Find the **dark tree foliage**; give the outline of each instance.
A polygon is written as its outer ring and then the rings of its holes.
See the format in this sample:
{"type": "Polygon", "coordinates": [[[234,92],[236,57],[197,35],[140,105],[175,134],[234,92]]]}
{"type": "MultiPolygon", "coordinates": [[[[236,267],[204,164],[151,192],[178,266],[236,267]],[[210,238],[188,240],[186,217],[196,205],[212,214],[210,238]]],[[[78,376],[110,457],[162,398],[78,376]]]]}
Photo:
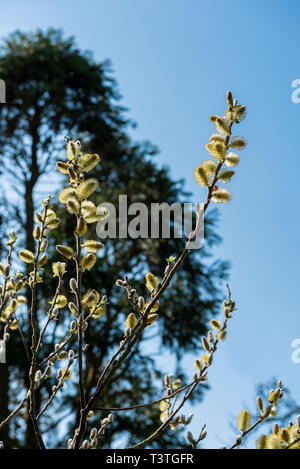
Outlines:
{"type": "MultiPolygon", "coordinates": [[[[148,142],[136,143],[129,136],[128,129],[132,123],[125,115],[125,109],[119,105],[120,95],[108,61],[96,63],[90,55],[79,50],[72,38],[66,40],[60,31],[51,30],[34,34],[14,33],[5,41],[0,58],[0,76],[7,84],[7,105],[1,107],[0,132],[0,156],[11,176],[12,186],[18,193],[17,204],[12,208],[25,236],[27,249],[32,249],[32,233],[35,204],[35,193],[39,180],[53,165],[62,149],[62,135],[82,139],[84,151],[100,153],[101,163],[93,175],[99,179],[101,189],[98,194],[98,203],[109,202],[118,206],[118,195],[128,195],[128,203],[143,202],[149,206],[154,202],[188,202],[191,196],[185,192],[183,181],[172,181],[167,168],[159,168],[153,159],[158,150],[148,142]]],[[[98,405],[102,407],[122,407],[150,401],[161,396],[163,372],[159,368],[152,349],[175,355],[178,373],[184,380],[185,373],[181,366],[181,359],[185,352],[197,352],[201,336],[206,332],[206,326],[210,317],[217,314],[223,294],[220,287],[229,267],[225,262],[209,260],[211,248],[220,241],[213,222],[217,218],[208,214],[205,227],[206,244],[200,251],[193,251],[160,304],[158,324],[149,332],[126,366],[116,377],[110,392],[98,405]]],[[[127,274],[141,294],[145,294],[144,275],[149,270],[160,277],[162,261],[172,255],[176,256],[183,249],[184,239],[115,239],[104,240],[105,246],[97,263],[97,269],[85,277],[86,289],[91,285],[108,296],[109,302],[105,314],[85,335],[90,346],[86,355],[85,385],[88,392],[94,388],[97,376],[124,333],[124,319],[130,311],[124,292],[115,286],[115,280],[127,274]]],[[[117,414],[112,429],[114,445],[122,445],[145,438],[159,423],[159,408],[155,407],[117,414]]],[[[77,388],[70,382],[67,394],[59,398],[51,413],[43,419],[42,429],[52,444],[65,446],[68,426],[74,427],[77,417],[77,388]],[[58,434],[58,427],[64,434],[64,441],[58,434]]],[[[19,340],[15,339],[8,348],[9,364],[16,377],[6,392],[12,401],[24,385],[23,378],[27,364],[19,340]]],[[[51,299],[55,286],[46,271],[52,267],[46,265],[45,280],[41,287],[39,302],[39,319],[42,324],[46,303],[51,299]]],[[[53,232],[51,248],[64,237],[73,238],[70,217],[60,208],[57,212],[63,219],[59,228],[53,232]]],[[[159,448],[183,445],[180,434],[168,430],[158,444],[159,448]]],[[[11,445],[14,445],[14,435],[24,423],[20,417],[10,428],[11,445]]],[[[70,312],[64,311],[55,327],[58,337],[61,323],[71,321],[70,312]]],[[[41,402],[55,381],[50,379],[37,398],[41,402]]],[[[35,446],[28,421],[25,447],[35,446]]],[[[59,339],[53,335],[53,342],[49,338],[44,348],[44,353],[50,350],[59,339]]],[[[50,172],[48,180],[57,185],[56,172],[50,172]]],[[[7,405],[5,398],[0,404],[0,414],[5,413],[7,405]]],[[[94,420],[107,413],[96,411],[94,420]]],[[[7,434],[0,438],[8,440],[7,434]]]]}

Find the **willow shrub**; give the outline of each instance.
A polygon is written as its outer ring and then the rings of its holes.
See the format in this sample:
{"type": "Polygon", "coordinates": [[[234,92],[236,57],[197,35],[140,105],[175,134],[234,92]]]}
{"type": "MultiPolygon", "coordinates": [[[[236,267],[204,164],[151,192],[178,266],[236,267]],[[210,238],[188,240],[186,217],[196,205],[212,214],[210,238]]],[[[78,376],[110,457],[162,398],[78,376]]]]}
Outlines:
{"type": "MultiPolygon", "coordinates": [[[[66,138],[67,160],[57,162],[57,169],[68,177],[68,186],[59,194],[59,200],[70,214],[74,214],[74,241],[72,245],[57,244],[56,248],[61,257],[61,262],[52,263],[53,277],[57,277],[57,286],[45,316],[43,329],[39,331],[37,325],[37,294],[39,283],[43,281],[43,267],[49,260],[47,256],[47,237],[50,230],[59,229],[60,220],[50,204],[50,195],[42,204],[42,208],[36,215],[33,236],[35,243],[35,253],[24,249],[19,252],[19,257],[24,263],[32,265],[32,270],[28,276],[18,273],[12,274],[12,254],[17,239],[14,232],[9,235],[7,261],[0,265],[2,278],[0,316],[4,326],[3,341],[8,342],[11,333],[19,333],[23,341],[25,352],[30,363],[29,378],[30,386],[20,403],[0,425],[0,430],[27,405],[39,448],[45,448],[40,426],[42,416],[47,412],[51,412],[51,404],[73,373],[78,383],[78,406],[80,418],[77,428],[66,444],[69,449],[96,449],[98,438],[109,438],[109,426],[120,412],[151,406],[160,406],[160,418],[156,431],[144,440],[135,444],[132,448],[144,448],[154,440],[158,441],[162,432],[169,427],[174,431],[180,426],[188,426],[193,416],[186,416],[180,412],[197,387],[206,382],[209,368],[219,345],[226,337],[228,324],[236,308],[228,286],[228,296],[223,305],[223,320],[214,319],[210,321],[211,329],[202,340],[203,353],[196,358],[194,364],[195,370],[190,383],[185,384],[171,374],[166,375],[164,380],[165,394],[154,402],[140,403],[128,408],[106,409],[106,418],[97,418],[102,395],[109,392],[117,371],[122,368],[134,353],[136,343],[140,340],[145,329],[152,326],[159,314],[159,300],[169,286],[176,272],[189,254],[189,243],[196,237],[201,221],[201,207],[196,205],[197,221],[196,228],[190,235],[184,250],[178,257],[170,257],[162,268],[162,279],[149,272],[146,276],[146,286],[149,292],[149,298],[141,297],[127,279],[116,279],[116,283],[127,295],[130,312],[124,325],[124,332],[116,351],[104,368],[100,369],[97,384],[89,395],[86,391],[84,377],[85,355],[88,345],[85,341],[85,331],[96,321],[100,321],[110,300],[92,287],[83,292],[82,279],[86,270],[92,270],[97,261],[97,252],[103,248],[103,244],[88,236],[89,226],[108,217],[109,213],[104,207],[96,208],[92,200],[99,184],[96,179],[88,177],[88,173],[100,162],[98,154],[82,154],[80,142],[66,138]],[[47,358],[40,362],[39,355],[50,324],[56,321],[63,309],[69,309],[70,325],[64,336],[47,358]],[[32,337],[30,349],[27,348],[17,310],[28,302],[32,337]],[[37,414],[36,391],[54,374],[57,382],[37,414]],[[69,263],[75,263],[76,276],[67,280],[69,263]],[[62,293],[62,285],[69,284],[68,297],[62,293]],[[30,288],[32,298],[26,298],[23,293],[26,287],[30,288]],[[91,418],[95,426],[91,428],[91,418]]],[[[240,159],[239,153],[246,145],[246,140],[239,136],[232,136],[233,128],[243,120],[247,109],[233,100],[231,92],[227,92],[227,108],[224,116],[211,115],[210,119],[216,128],[205,147],[211,157],[196,167],[193,175],[200,186],[206,188],[206,196],[203,207],[203,214],[211,203],[228,203],[232,194],[222,186],[228,184],[234,175],[240,159]]],[[[244,408],[238,416],[237,425],[240,432],[230,449],[241,445],[245,436],[270,416],[275,416],[277,406],[283,394],[282,383],[278,381],[278,387],[270,392],[268,402],[264,403],[261,397],[257,397],[258,414],[252,423],[251,413],[244,408]]],[[[300,416],[295,424],[291,423],[287,428],[281,428],[275,423],[271,435],[261,435],[256,443],[258,448],[279,449],[300,448],[300,416]]],[[[205,423],[196,438],[187,430],[187,444],[195,448],[206,436],[205,423]]]]}

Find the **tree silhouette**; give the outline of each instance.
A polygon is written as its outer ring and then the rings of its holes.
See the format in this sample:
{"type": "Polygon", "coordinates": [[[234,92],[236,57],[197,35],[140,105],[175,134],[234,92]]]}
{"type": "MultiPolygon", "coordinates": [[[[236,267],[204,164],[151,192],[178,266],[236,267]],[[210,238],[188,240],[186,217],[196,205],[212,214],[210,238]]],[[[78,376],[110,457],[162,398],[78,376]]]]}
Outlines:
{"type": "MultiPolygon", "coordinates": [[[[85,151],[99,153],[102,158],[101,170],[95,170],[94,175],[102,184],[103,189],[98,195],[98,203],[107,201],[117,205],[119,195],[127,194],[129,203],[141,201],[148,205],[154,202],[187,202],[190,196],[184,189],[184,181],[172,181],[167,168],[159,168],[152,159],[158,151],[150,142],[136,143],[129,137],[128,128],[132,123],[126,116],[126,110],[119,105],[120,95],[108,61],[96,64],[90,53],[79,51],[73,38],[65,39],[59,30],[31,34],[15,32],[5,41],[0,55],[0,77],[5,80],[7,89],[7,105],[0,107],[0,157],[5,168],[5,175],[10,174],[11,188],[17,192],[17,198],[11,197],[10,208],[24,233],[26,248],[31,250],[36,191],[38,184],[61,152],[65,133],[75,139],[84,137],[85,151]]],[[[176,359],[178,375],[184,375],[180,360],[185,352],[197,349],[209,318],[217,313],[220,299],[219,284],[227,276],[228,264],[218,261],[208,262],[211,248],[220,241],[213,223],[216,217],[207,215],[205,229],[206,245],[199,251],[192,252],[172,287],[161,302],[159,324],[156,340],[161,353],[170,352],[176,359]]],[[[94,286],[113,299],[99,325],[87,330],[86,336],[90,347],[86,355],[87,364],[85,378],[86,390],[91,390],[95,384],[96,374],[122,336],[124,316],[128,314],[128,306],[115,285],[115,279],[127,273],[133,277],[140,292],[144,287],[144,274],[149,270],[158,275],[157,267],[160,260],[180,252],[185,241],[181,239],[116,239],[106,240],[102,261],[90,277],[86,276],[86,288],[91,280],[94,286]]],[[[140,345],[128,367],[122,369],[109,395],[100,403],[102,407],[117,407],[154,399],[161,388],[162,372],[149,352],[148,338],[140,345]]],[[[126,441],[140,439],[149,434],[159,416],[159,408],[146,412],[142,410],[133,416],[129,414],[118,418],[112,428],[114,440],[122,438],[126,441]]],[[[20,340],[16,340],[8,346],[9,368],[14,374],[7,389],[1,386],[3,397],[0,403],[0,420],[5,414],[10,401],[27,383],[24,378],[27,368],[26,357],[22,356],[20,340]]],[[[75,425],[77,418],[75,404],[76,389],[71,382],[63,399],[65,411],[62,428],[75,425]]],[[[64,443],[58,438],[57,427],[60,421],[55,414],[55,404],[53,414],[42,422],[42,429],[56,446],[64,443]]],[[[21,416],[11,425],[10,432],[0,435],[7,447],[17,445],[15,436],[24,422],[21,416]]],[[[43,295],[39,299],[39,319],[42,324],[43,305],[50,300],[48,293],[54,287],[46,269],[43,295]]],[[[167,431],[160,441],[160,447],[180,447],[180,435],[167,431]]],[[[36,446],[31,425],[27,420],[27,432],[23,446],[27,448],[36,446]]],[[[71,238],[69,219],[65,217],[60,227],[71,238]]],[[[8,367],[1,366],[1,383],[8,383],[8,367]]],[[[71,320],[67,312],[56,326],[58,334],[60,325],[71,320]]],[[[43,389],[37,395],[37,407],[42,403],[44,393],[43,389]]],[[[52,245],[59,240],[59,231],[53,231],[52,245]]],[[[49,342],[43,349],[45,354],[55,345],[49,342]]],[[[52,184],[59,184],[59,180],[51,180],[52,184]]],[[[51,379],[46,386],[51,387],[51,379]]]]}

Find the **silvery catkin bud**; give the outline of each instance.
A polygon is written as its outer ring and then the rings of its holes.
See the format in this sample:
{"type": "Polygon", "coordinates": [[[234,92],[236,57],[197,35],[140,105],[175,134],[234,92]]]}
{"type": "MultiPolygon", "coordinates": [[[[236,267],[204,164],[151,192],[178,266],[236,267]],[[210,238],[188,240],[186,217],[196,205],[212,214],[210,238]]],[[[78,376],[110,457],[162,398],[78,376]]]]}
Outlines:
{"type": "Polygon", "coordinates": [[[123,280],[119,279],[116,280],[116,285],[119,287],[123,287],[124,285],[124,284],[123,280]]]}
{"type": "Polygon", "coordinates": [[[233,97],[231,91],[228,91],[227,94],[226,99],[227,97],[227,103],[228,107],[232,107],[233,105],[233,97]]]}
{"type": "Polygon", "coordinates": [[[35,239],[39,240],[38,239],[40,238],[41,234],[41,229],[39,225],[37,225],[35,229],[34,234],[35,239]]]}
{"type": "MultiPolygon", "coordinates": [[[[79,236],[83,236],[81,235],[85,234],[86,228],[86,226],[84,218],[81,215],[78,220],[76,231],[79,236]]],[[[89,256],[88,254],[87,257],[89,256]]]]}
{"type": "Polygon", "coordinates": [[[91,432],[90,433],[90,438],[91,440],[96,438],[97,434],[97,430],[96,428],[92,428],[91,432]]]}
{"type": "Polygon", "coordinates": [[[69,302],[68,305],[69,309],[73,315],[75,312],[77,316],[78,312],[78,308],[73,302],[69,302]]]}
{"type": "Polygon", "coordinates": [[[270,415],[272,407],[270,406],[272,405],[270,405],[266,407],[263,412],[262,416],[264,419],[268,417],[270,415]]]}
{"type": "Polygon", "coordinates": [[[43,266],[47,261],[47,255],[45,254],[43,254],[39,260],[38,264],[39,266],[43,266]]]}
{"type": "Polygon", "coordinates": [[[89,444],[88,440],[85,440],[82,445],[82,449],[89,449],[89,444]]]}
{"type": "Polygon", "coordinates": [[[145,305],[145,302],[143,297],[139,297],[138,300],[138,306],[140,310],[143,310],[145,305]]]}
{"type": "Polygon", "coordinates": [[[274,423],[273,426],[273,434],[277,434],[279,431],[279,427],[278,423],[274,423]]]}
{"type": "Polygon", "coordinates": [[[71,278],[69,283],[71,291],[76,292],[77,290],[77,283],[75,279],[73,278],[71,278]]]}
{"type": "Polygon", "coordinates": [[[48,241],[46,239],[42,241],[40,249],[42,253],[43,252],[47,249],[48,245],[48,241]]]}
{"type": "Polygon", "coordinates": [[[125,331],[124,335],[127,340],[130,336],[131,334],[131,330],[128,326],[125,330],[125,331]]]}
{"type": "Polygon", "coordinates": [[[211,331],[209,331],[208,334],[208,340],[210,344],[213,344],[214,340],[214,339],[213,335],[211,331]]]}
{"type": "Polygon", "coordinates": [[[90,448],[92,449],[96,447],[97,445],[97,439],[92,439],[90,443],[90,448]]]}
{"type": "Polygon", "coordinates": [[[206,338],[204,336],[202,339],[202,343],[204,350],[209,351],[210,349],[210,347],[206,338]]]}
{"type": "Polygon", "coordinates": [[[193,437],[192,433],[189,431],[187,433],[187,438],[189,442],[193,445],[197,443],[196,442],[193,437]]]}
{"type": "Polygon", "coordinates": [[[57,379],[58,379],[62,378],[63,374],[63,373],[62,369],[58,369],[57,375],[57,379]]]}
{"type": "Polygon", "coordinates": [[[263,412],[264,408],[263,404],[263,400],[262,400],[261,396],[257,396],[256,401],[258,410],[261,412],[263,412]]]}

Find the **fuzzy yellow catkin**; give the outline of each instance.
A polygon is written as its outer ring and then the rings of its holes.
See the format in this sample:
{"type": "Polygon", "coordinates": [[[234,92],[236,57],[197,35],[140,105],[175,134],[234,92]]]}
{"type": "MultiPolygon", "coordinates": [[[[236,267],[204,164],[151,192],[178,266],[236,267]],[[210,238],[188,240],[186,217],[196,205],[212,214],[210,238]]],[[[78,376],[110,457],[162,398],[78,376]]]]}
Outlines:
{"type": "Polygon", "coordinates": [[[234,148],[235,149],[240,150],[244,149],[247,143],[246,139],[242,137],[238,136],[237,137],[233,137],[230,143],[230,147],[234,148]]]}
{"type": "Polygon", "coordinates": [[[74,198],[70,198],[67,200],[66,207],[69,213],[74,214],[78,214],[80,209],[79,205],[78,200],[73,197],[74,198]]]}
{"type": "Polygon", "coordinates": [[[158,314],[154,314],[156,313],[153,314],[149,314],[147,318],[147,325],[152,325],[158,318],[158,314]]]}
{"type": "Polygon", "coordinates": [[[212,319],[210,322],[211,325],[213,329],[219,330],[221,327],[221,325],[219,321],[215,319],[212,319]]]}
{"type": "Polygon", "coordinates": [[[228,121],[224,118],[220,116],[218,116],[215,121],[215,124],[218,131],[222,133],[222,132],[227,133],[229,129],[228,125],[228,121]]]}
{"type": "Polygon", "coordinates": [[[194,172],[194,176],[199,186],[208,186],[209,184],[209,177],[207,173],[207,172],[203,166],[204,165],[198,165],[195,170],[194,172]]]}
{"type": "Polygon", "coordinates": [[[45,254],[43,254],[39,260],[38,264],[39,266],[43,266],[47,261],[47,255],[45,254]]]}
{"type": "Polygon", "coordinates": [[[145,275],[146,283],[146,287],[150,292],[155,291],[159,283],[159,281],[158,277],[155,276],[150,272],[145,275]]]}
{"type": "Polygon", "coordinates": [[[55,164],[57,165],[57,169],[62,173],[64,174],[68,174],[68,170],[69,166],[68,164],[60,161],[59,161],[55,164]]]}
{"type": "Polygon", "coordinates": [[[100,160],[100,158],[98,154],[86,154],[81,156],[78,162],[80,168],[87,172],[94,168],[99,162],[100,160]]]}
{"type": "Polygon", "coordinates": [[[245,409],[243,410],[242,410],[238,416],[237,421],[237,425],[239,429],[243,432],[244,432],[250,428],[252,417],[249,411],[245,409]]]}
{"type": "Polygon", "coordinates": [[[75,195],[75,189],[71,187],[66,187],[68,188],[63,189],[59,195],[59,197],[58,198],[61,203],[66,204],[69,199],[75,195]]]}
{"type": "Polygon", "coordinates": [[[281,391],[280,388],[275,389],[277,390],[271,392],[269,396],[269,402],[272,404],[277,404],[278,402],[279,396],[281,391]]]}
{"type": "Polygon", "coordinates": [[[103,244],[97,241],[93,240],[86,240],[83,245],[84,248],[90,253],[98,253],[96,252],[104,247],[103,244]]]}
{"type": "Polygon", "coordinates": [[[230,193],[227,189],[219,188],[218,190],[214,191],[212,197],[212,201],[215,203],[227,203],[229,202],[231,198],[231,194],[230,193]]]}
{"type": "Polygon", "coordinates": [[[135,313],[130,313],[127,318],[126,321],[126,327],[132,330],[133,329],[135,328],[137,324],[137,320],[134,314],[135,313]]]}
{"type": "Polygon", "coordinates": [[[56,299],[56,303],[55,304],[56,308],[62,309],[63,308],[67,305],[67,298],[63,295],[58,295],[56,299]]]}
{"type": "Polygon", "coordinates": [[[54,276],[56,276],[63,275],[66,271],[66,264],[62,262],[55,262],[53,263],[52,264],[52,268],[54,276]]]}
{"type": "Polygon", "coordinates": [[[97,258],[95,254],[90,253],[88,254],[82,258],[82,262],[81,262],[83,269],[90,270],[91,270],[94,265],[95,265],[96,261],[97,258]]]}
{"type": "Polygon", "coordinates": [[[226,183],[230,182],[230,181],[235,173],[234,171],[230,170],[226,170],[222,172],[221,172],[218,178],[221,182],[225,184],[226,183]]]}
{"type": "Polygon", "coordinates": [[[55,217],[56,218],[52,218],[47,221],[46,219],[46,224],[47,228],[49,228],[51,230],[56,229],[59,225],[61,221],[59,218],[55,217]]]}
{"type": "Polygon", "coordinates": [[[82,199],[86,199],[94,192],[95,192],[99,185],[99,184],[98,180],[94,178],[90,178],[80,183],[76,190],[76,193],[78,197],[82,199]]]}
{"type": "Polygon", "coordinates": [[[257,439],[256,444],[256,448],[259,449],[266,449],[267,445],[267,441],[268,439],[267,435],[264,434],[262,435],[257,439]]]}
{"type": "Polygon", "coordinates": [[[24,249],[19,252],[19,256],[22,261],[26,263],[33,263],[34,261],[34,255],[31,251],[24,249]]]}
{"type": "Polygon", "coordinates": [[[225,156],[225,165],[228,167],[232,167],[236,166],[239,162],[240,158],[238,154],[231,152],[225,156]]]}
{"type": "Polygon", "coordinates": [[[289,443],[290,438],[289,435],[288,431],[284,428],[280,430],[280,436],[283,441],[287,443],[289,443]]]}
{"type": "Polygon", "coordinates": [[[266,444],[266,449],[279,449],[281,448],[281,444],[280,440],[277,436],[273,435],[271,435],[267,437],[266,444]]]}
{"type": "Polygon", "coordinates": [[[56,249],[60,254],[61,254],[68,259],[72,259],[71,258],[74,252],[72,248],[68,246],[58,245],[57,244],[56,249]]]}

